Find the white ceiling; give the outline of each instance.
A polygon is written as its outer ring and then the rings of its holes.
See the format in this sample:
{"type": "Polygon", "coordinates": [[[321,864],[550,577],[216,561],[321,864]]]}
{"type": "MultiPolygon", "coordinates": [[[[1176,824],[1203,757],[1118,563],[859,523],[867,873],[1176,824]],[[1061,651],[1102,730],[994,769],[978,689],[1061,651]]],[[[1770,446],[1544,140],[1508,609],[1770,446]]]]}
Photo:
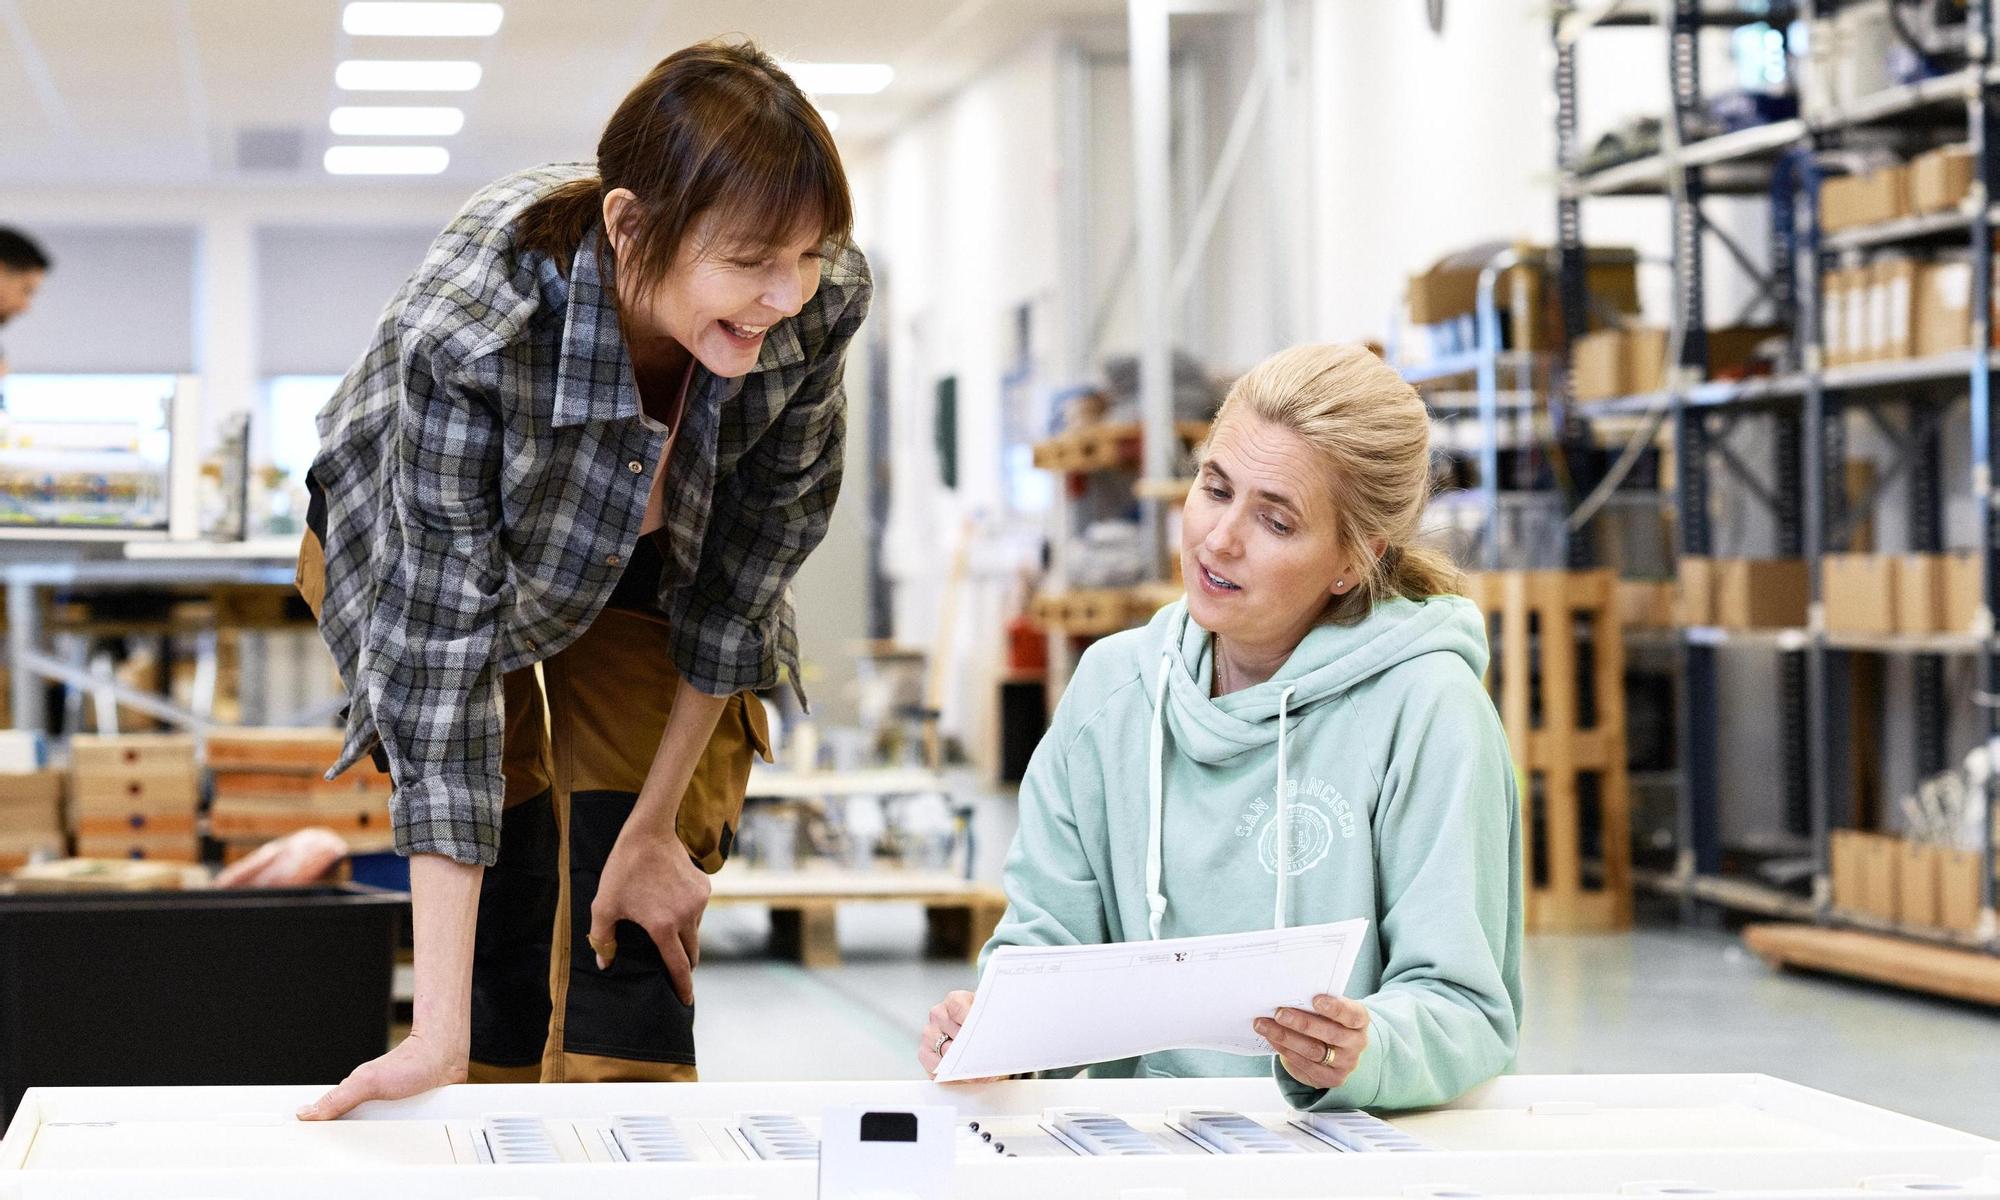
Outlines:
{"type": "Polygon", "coordinates": [[[611,108],[654,61],[682,45],[727,33],[747,34],[779,57],[808,61],[882,61],[897,69],[891,88],[874,97],[828,97],[823,103],[842,117],[837,138],[851,148],[878,139],[1041,29],[1069,26],[1097,33],[1120,24],[1125,0],[625,0],[508,0],[500,34],[484,39],[350,38],[340,30],[341,0],[0,0],[0,180],[9,185],[208,185],[247,181],[342,187],[320,169],[330,108],[343,103],[458,103],[467,110],[465,130],[443,142],[453,153],[447,179],[482,180],[534,162],[589,156],[611,108]],[[347,57],[475,58],[485,65],[483,84],[467,95],[342,94],[332,84],[334,65],[347,57]],[[237,165],[241,131],[298,131],[301,166],[296,170],[250,170],[237,165]]]}

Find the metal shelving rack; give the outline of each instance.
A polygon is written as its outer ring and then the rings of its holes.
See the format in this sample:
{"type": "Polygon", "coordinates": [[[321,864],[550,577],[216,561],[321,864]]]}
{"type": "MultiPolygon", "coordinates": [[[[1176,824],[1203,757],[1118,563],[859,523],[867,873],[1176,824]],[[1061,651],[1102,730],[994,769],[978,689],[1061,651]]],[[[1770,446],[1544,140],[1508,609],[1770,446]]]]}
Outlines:
{"type": "MultiPolygon", "coordinates": [[[[1722,447],[1728,424],[1746,414],[1770,415],[1774,425],[1774,481],[1762,489],[1777,518],[1780,552],[1806,558],[1811,582],[1809,628],[1745,635],[1693,628],[1682,633],[1680,864],[1670,885],[1683,896],[1748,910],[1801,907],[1788,897],[1723,876],[1717,746],[1721,718],[1716,653],[1738,640],[1776,649],[1782,664],[1788,818],[1802,818],[1810,838],[1813,886],[1808,912],[1822,922],[1843,921],[1830,907],[1827,845],[1836,814],[1846,811],[1843,773],[1834,769],[1853,653],[1913,655],[1918,769],[1925,776],[1946,766],[1943,663],[1949,655],[1971,655],[1978,662],[1978,734],[1989,747],[2000,734],[2000,642],[1991,637],[2000,551],[2000,512],[1991,478],[1996,455],[1991,338],[1993,196],[2000,195],[2000,72],[1994,68],[1992,0],[1969,0],[1968,64],[1961,70],[1879,92],[1839,108],[1697,141],[1684,139],[1702,103],[1697,42],[1702,28],[1819,17],[1838,0],[1804,0],[1775,15],[1693,0],[1560,4],[1554,18],[1558,149],[1563,182],[1557,199],[1559,272],[1569,335],[1582,332],[1583,201],[1601,195],[1668,194],[1673,224],[1676,322],[1686,329],[1678,362],[1683,371],[1669,392],[1576,406],[1580,415],[1627,415],[1672,406],[1681,553],[1702,555],[1714,547],[1708,523],[1711,453],[1740,473],[1746,468],[1722,447]],[[1912,478],[1910,548],[1917,553],[1942,549],[1938,423],[1956,382],[1969,393],[1972,472],[1984,606],[1977,637],[1867,638],[1824,631],[1820,567],[1830,539],[1843,525],[1844,415],[1849,408],[1868,414],[1898,446],[1912,478]],[[1914,361],[1825,368],[1819,316],[1820,277],[1829,254],[1887,246],[1954,245],[1972,249],[1971,350],[1914,361]],[[1817,226],[1817,156],[1853,129],[1951,117],[1962,111],[1977,170],[1964,210],[1822,237],[1817,226]],[[1771,194],[1774,254],[1766,284],[1794,338],[1780,374],[1742,382],[1706,382],[1703,199],[1726,192],[1771,194]],[[1592,27],[1653,24],[1665,33],[1676,132],[1656,154],[1584,175],[1569,166],[1578,160],[1576,66],[1579,39],[1592,27]],[[1913,414],[1908,431],[1896,430],[1883,413],[1901,405],[1913,414]],[[1669,186],[1677,166],[1683,187],[1669,186]]],[[[1995,906],[1991,775],[1982,834],[1982,915],[1976,943],[2000,953],[1995,906]]]]}

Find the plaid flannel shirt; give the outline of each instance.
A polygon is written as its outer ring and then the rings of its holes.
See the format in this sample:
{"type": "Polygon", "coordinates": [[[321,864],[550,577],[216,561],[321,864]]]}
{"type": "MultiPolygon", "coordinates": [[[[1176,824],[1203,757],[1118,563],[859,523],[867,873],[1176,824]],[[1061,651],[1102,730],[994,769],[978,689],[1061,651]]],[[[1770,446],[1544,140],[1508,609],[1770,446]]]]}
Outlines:
{"type": "MultiPolygon", "coordinates": [[[[639,533],[667,431],[645,418],[594,232],[576,252],[567,280],[546,255],[518,250],[513,226],[524,209],[562,183],[592,174],[589,164],[552,164],[508,176],[477,193],[446,228],[381,316],[374,342],[317,418],[322,447],[311,472],[326,501],[326,587],[320,627],[350,694],[345,746],[329,779],[380,744],[395,782],[391,811],[397,849],[491,865],[498,853],[503,792],[501,675],[557,653],[588,626],[610,595],[639,533]]],[[[845,350],[867,311],[872,285],[864,256],[847,244],[823,261],[820,289],[799,314],[771,327],[754,370],[740,379],[720,379],[696,365],[666,481],[660,605],[672,623],[674,663],[687,681],[711,696],[776,685],[781,665],[798,686],[797,652],[788,582],[825,533],[842,477],[845,350]]]]}

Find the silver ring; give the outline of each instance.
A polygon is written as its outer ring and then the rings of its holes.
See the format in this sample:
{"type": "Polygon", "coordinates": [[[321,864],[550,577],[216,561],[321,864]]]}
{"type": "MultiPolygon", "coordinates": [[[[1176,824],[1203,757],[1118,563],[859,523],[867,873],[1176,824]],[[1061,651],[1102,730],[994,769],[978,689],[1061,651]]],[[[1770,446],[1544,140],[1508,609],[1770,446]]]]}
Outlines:
{"type": "Polygon", "coordinates": [[[1331,1044],[1328,1044],[1325,1051],[1320,1060],[1320,1065],[1331,1068],[1334,1064],[1336,1053],[1336,1047],[1331,1044]]]}
{"type": "Polygon", "coordinates": [[[941,1054],[944,1046],[949,1042],[953,1040],[953,1035],[941,1033],[931,1048],[934,1054],[941,1054]]]}

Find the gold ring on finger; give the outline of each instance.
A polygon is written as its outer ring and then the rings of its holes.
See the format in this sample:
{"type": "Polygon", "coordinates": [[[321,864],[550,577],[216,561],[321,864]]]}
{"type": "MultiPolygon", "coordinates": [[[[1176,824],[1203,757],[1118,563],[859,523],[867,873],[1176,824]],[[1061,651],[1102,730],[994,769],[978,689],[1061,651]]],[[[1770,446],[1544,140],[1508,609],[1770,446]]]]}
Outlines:
{"type": "Polygon", "coordinates": [[[1336,1055],[1336,1047],[1331,1044],[1328,1044],[1320,1060],[1320,1065],[1331,1068],[1334,1064],[1336,1055]]]}

